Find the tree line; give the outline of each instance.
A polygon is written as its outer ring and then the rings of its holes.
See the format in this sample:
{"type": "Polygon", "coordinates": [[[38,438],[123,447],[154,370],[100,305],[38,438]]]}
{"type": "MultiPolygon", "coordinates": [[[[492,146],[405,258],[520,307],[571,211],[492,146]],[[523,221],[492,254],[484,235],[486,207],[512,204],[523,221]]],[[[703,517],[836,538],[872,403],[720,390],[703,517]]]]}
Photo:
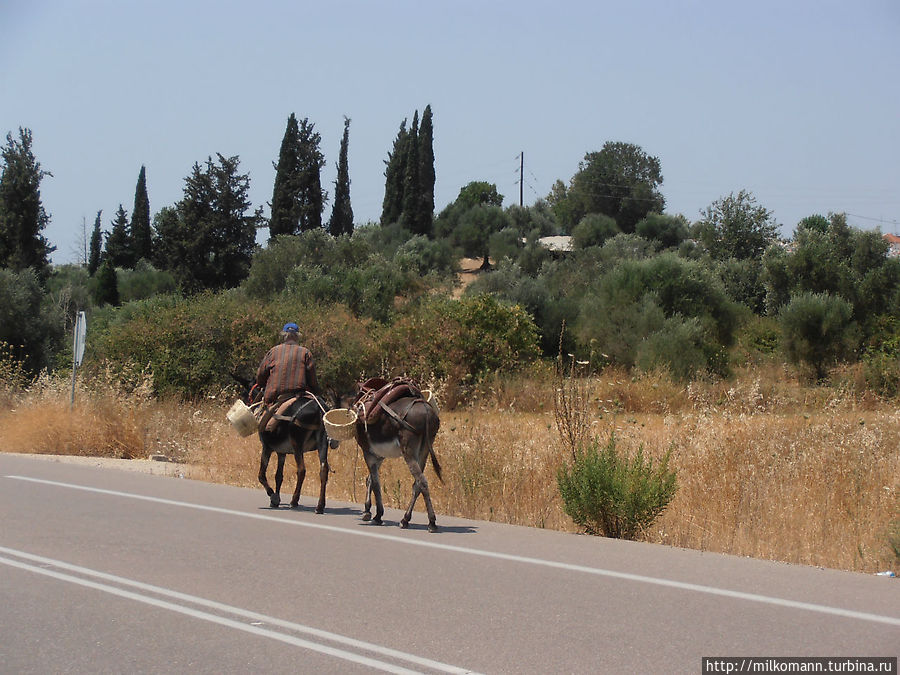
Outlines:
{"type": "MultiPolygon", "coordinates": [[[[633,143],[609,142],[586,154],[569,181],[557,180],[548,195],[529,206],[505,206],[495,184],[475,180],[461,187],[455,200],[436,213],[432,110],[428,107],[402,122],[385,161],[383,211],[378,223],[354,224],[348,156],[350,119],[345,117],[330,219],[322,220],[328,197],[319,177],[325,161],[313,122],[289,115],[280,148],[268,220],[249,200],[249,176],[241,172],[239,158],[217,154],[193,165],[179,203],[159,209],[151,221],[145,166],[139,171],[131,217],[120,203],[108,233],[102,231],[102,211],[98,211],[84,265],[54,272],[48,263],[52,247],[41,234],[49,219],[40,202],[39,183],[47,175],[31,152],[31,131],[7,136],[0,193],[0,284],[18,288],[17,302],[48,304],[70,316],[75,305],[113,306],[162,293],[192,294],[237,289],[260,302],[287,292],[349,307],[354,314],[389,323],[398,313],[397,297],[412,299],[452,285],[460,255],[478,258],[485,273],[466,293],[485,293],[528,310],[546,356],[552,356],[562,347],[601,368],[606,362],[643,370],[665,368],[679,377],[727,376],[737,343],[750,341],[758,353],[778,351],[820,380],[837,360],[863,358],[874,364],[873,378],[885,392],[899,388],[900,261],[889,256],[880,232],[851,229],[843,214],[811,215],[798,223],[791,241],[780,241],[774,215],[743,189],[711,202],[695,222],[665,211],[661,162],[633,143]],[[567,234],[569,251],[552,251],[542,239],[567,234]],[[256,246],[256,229],[268,224],[270,237],[267,247],[256,246]]],[[[47,362],[52,349],[33,336],[22,354],[34,366],[47,362]]],[[[32,327],[0,330],[0,342],[26,344],[19,334],[40,332],[40,321],[32,327]]]]}

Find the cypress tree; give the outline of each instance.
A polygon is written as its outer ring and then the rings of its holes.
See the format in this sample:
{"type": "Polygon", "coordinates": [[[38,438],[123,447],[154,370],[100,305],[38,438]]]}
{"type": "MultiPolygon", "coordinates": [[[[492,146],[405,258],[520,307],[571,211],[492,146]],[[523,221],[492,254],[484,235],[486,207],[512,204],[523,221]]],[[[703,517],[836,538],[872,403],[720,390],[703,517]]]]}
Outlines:
{"type": "Polygon", "coordinates": [[[142,164],[136,186],[131,223],[131,231],[133,259],[135,263],[142,259],[150,260],[152,251],[152,239],[149,202],[146,184],[146,172],[145,167],[142,164]]]}
{"type": "Polygon", "coordinates": [[[297,195],[297,185],[300,168],[299,127],[295,116],[292,112],[288,119],[280,150],[277,164],[273,164],[276,171],[272,200],[270,204],[271,212],[269,224],[270,239],[282,234],[296,234],[299,230],[299,207],[297,195]]]}
{"type": "Polygon", "coordinates": [[[101,263],[102,249],[101,215],[103,210],[99,210],[95,220],[89,246],[88,269],[89,275],[92,276],[96,273],[101,263]]]}
{"type": "Polygon", "coordinates": [[[119,295],[117,283],[117,273],[111,262],[107,259],[101,265],[96,276],[96,284],[94,288],[94,297],[95,303],[99,306],[106,304],[117,306],[119,305],[119,295]]]}
{"type": "Polygon", "coordinates": [[[418,136],[419,141],[418,146],[420,203],[421,213],[419,219],[423,234],[432,236],[433,232],[434,198],[435,177],[433,139],[433,117],[430,103],[424,109],[418,136]]]}
{"type": "Polygon", "coordinates": [[[350,119],[344,116],[344,130],[340,148],[335,185],[335,195],[333,208],[328,228],[331,235],[336,236],[343,234],[351,234],[353,230],[353,213],[350,200],[350,182],[348,164],[348,148],[350,119]]]}
{"type": "Polygon", "coordinates": [[[48,224],[50,219],[43,207],[40,194],[40,183],[45,176],[53,176],[48,172],[44,172],[32,152],[32,135],[31,130],[19,127],[19,141],[14,140],[11,133],[7,133],[7,143],[2,152],[4,166],[0,180],[0,266],[18,270],[33,268],[42,284],[48,278],[50,269],[49,255],[56,249],[47,242],[41,233],[48,224]]]}
{"type": "Polygon", "coordinates": [[[113,267],[119,267],[129,269],[133,267],[134,262],[131,236],[127,213],[120,203],[114,218],[111,222],[113,228],[106,239],[105,258],[113,267]]]}
{"type": "Polygon", "coordinates": [[[406,172],[405,164],[409,134],[406,129],[407,120],[403,119],[393,145],[392,151],[387,156],[385,174],[385,192],[383,202],[383,209],[380,224],[384,226],[394,223],[399,222],[403,208],[403,191],[406,172]]]}
{"type": "Polygon", "coordinates": [[[319,149],[321,137],[314,129],[314,125],[305,118],[300,122],[299,133],[299,169],[297,177],[297,199],[299,218],[298,227],[301,232],[322,227],[322,214],[327,194],[322,190],[320,172],[325,163],[325,159],[319,149]]]}
{"type": "Polygon", "coordinates": [[[418,111],[415,111],[413,121],[406,147],[406,157],[404,163],[405,173],[403,179],[402,213],[400,221],[406,229],[415,234],[422,234],[420,221],[421,207],[421,196],[419,176],[419,159],[418,146],[419,122],[418,111]]]}

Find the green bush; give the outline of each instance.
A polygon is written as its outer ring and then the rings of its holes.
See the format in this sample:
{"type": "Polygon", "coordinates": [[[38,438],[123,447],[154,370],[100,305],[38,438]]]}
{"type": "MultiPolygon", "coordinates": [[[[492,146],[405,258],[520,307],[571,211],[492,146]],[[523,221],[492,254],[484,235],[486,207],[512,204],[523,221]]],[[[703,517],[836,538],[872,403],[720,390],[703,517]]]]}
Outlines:
{"type": "Polygon", "coordinates": [[[119,298],[121,303],[149,298],[156,295],[175,293],[177,285],[174,277],[170,272],[156,269],[148,260],[140,259],[134,269],[117,269],[117,275],[119,298]]]}
{"type": "Polygon", "coordinates": [[[381,349],[386,368],[394,374],[404,374],[427,381],[432,378],[446,379],[451,386],[473,382],[492,372],[513,370],[540,356],[535,323],[522,307],[505,303],[489,295],[478,295],[455,300],[442,296],[430,296],[409,308],[385,331],[381,349]]]}
{"type": "Polygon", "coordinates": [[[609,239],[620,233],[619,227],[613,217],[598,213],[592,213],[584,216],[581,220],[572,230],[572,244],[575,249],[582,249],[594,246],[601,246],[609,239]]]}
{"type": "Polygon", "coordinates": [[[169,296],[127,305],[117,314],[98,316],[88,343],[88,355],[96,368],[107,360],[122,369],[132,363],[152,371],[156,393],[178,395],[189,398],[217,392],[233,383],[231,373],[252,377],[267,350],[279,342],[279,328],[287,321],[296,321],[301,328],[301,341],[313,352],[321,386],[346,392],[363,372],[372,369],[377,362],[376,335],[367,323],[355,318],[343,307],[297,303],[286,297],[269,303],[249,302],[241,293],[225,292],[217,294],[204,294],[185,300],[169,296]]]}
{"type": "Polygon", "coordinates": [[[414,235],[399,247],[393,257],[394,262],[402,271],[418,276],[424,276],[431,272],[445,275],[453,273],[457,266],[456,257],[452,248],[445,240],[432,240],[422,235],[414,235]]]}
{"type": "MultiPolygon", "coordinates": [[[[499,263],[495,270],[488,274],[482,274],[466,288],[465,295],[472,296],[487,293],[499,298],[511,304],[517,304],[526,309],[533,318],[539,331],[541,348],[544,356],[553,356],[558,352],[560,335],[563,322],[569,319],[574,319],[575,312],[570,303],[550,291],[546,278],[534,278],[525,273],[518,264],[507,261],[499,263]]],[[[565,348],[571,350],[575,346],[566,342],[565,348]]]]}
{"type": "Polygon", "coordinates": [[[645,239],[659,242],[663,248],[678,248],[681,243],[689,237],[689,224],[683,215],[668,215],[656,213],[650,213],[635,225],[635,234],[645,239]]]}
{"type": "Polygon", "coordinates": [[[634,539],[664,511],[675,494],[677,487],[676,472],[669,469],[670,450],[655,466],[652,458],[644,458],[643,446],[629,459],[617,451],[615,437],[611,436],[605,447],[601,448],[597,437],[592,438],[589,446],[578,452],[572,465],[559,467],[557,481],[565,512],[589,534],[615,538],[634,539]]]}
{"type": "Polygon", "coordinates": [[[347,306],[356,316],[373,318],[379,321],[387,321],[393,313],[395,299],[403,290],[406,279],[399,269],[383,260],[380,256],[374,256],[363,266],[346,266],[338,264],[329,267],[304,265],[297,266],[289,273],[283,293],[301,303],[330,304],[339,303],[347,306]]]}
{"type": "MultiPolygon", "coordinates": [[[[594,344],[597,351],[607,355],[612,362],[627,367],[636,365],[641,344],[662,331],[653,341],[657,346],[651,360],[664,360],[663,341],[669,336],[678,335],[683,345],[688,338],[704,356],[703,368],[718,375],[727,375],[726,350],[733,342],[739,316],[738,306],[726,296],[720,280],[708,268],[697,262],[683,260],[673,253],[665,253],[642,260],[626,260],[602,274],[588,289],[580,303],[580,311],[575,331],[582,344],[594,344]],[[676,329],[676,325],[685,322],[684,326],[676,329]]],[[[667,359],[674,373],[695,367],[667,359]]]]}
{"type": "Polygon", "coordinates": [[[665,320],[660,329],[653,332],[638,345],[634,364],[646,372],[661,369],[667,370],[674,378],[686,381],[705,370],[710,360],[705,350],[709,347],[704,342],[702,329],[696,318],[683,319],[679,317],[674,317],[665,320]]]}
{"type": "Polygon", "coordinates": [[[51,365],[54,351],[61,339],[64,325],[63,319],[55,309],[46,303],[38,276],[31,267],[21,271],[0,268],[0,342],[7,343],[11,356],[21,362],[29,373],[36,373],[41,369],[51,365]]]}
{"type": "Polygon", "coordinates": [[[779,318],[783,335],[783,347],[790,362],[803,369],[808,369],[818,381],[827,377],[829,367],[851,351],[855,338],[851,320],[852,310],[850,303],[843,299],[826,293],[803,293],[793,297],[781,311],[779,318]]]}
{"type": "Polygon", "coordinates": [[[101,368],[107,362],[120,369],[136,366],[151,370],[156,393],[192,398],[218,392],[232,383],[231,373],[251,378],[267,350],[279,341],[279,328],[287,321],[296,321],[301,329],[301,342],[313,352],[321,387],[339,394],[349,393],[356,382],[375,375],[406,374],[425,381],[444,377],[451,385],[473,381],[494,370],[511,370],[539,355],[534,323],[521,307],[511,306],[486,296],[457,301],[436,295],[410,307],[390,326],[360,318],[343,304],[319,304],[284,293],[269,302],[252,301],[239,291],[201,294],[188,299],[164,296],[97,311],[92,318],[85,367],[101,368]]]}

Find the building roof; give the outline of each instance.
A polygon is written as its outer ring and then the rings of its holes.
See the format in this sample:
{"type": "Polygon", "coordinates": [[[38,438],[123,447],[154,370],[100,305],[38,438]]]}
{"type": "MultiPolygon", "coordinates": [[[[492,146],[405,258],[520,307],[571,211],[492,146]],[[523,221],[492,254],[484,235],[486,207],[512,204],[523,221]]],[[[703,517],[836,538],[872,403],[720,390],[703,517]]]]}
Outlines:
{"type": "Polygon", "coordinates": [[[573,250],[571,236],[551,236],[540,238],[537,240],[539,244],[550,250],[555,251],[567,252],[573,250]]]}

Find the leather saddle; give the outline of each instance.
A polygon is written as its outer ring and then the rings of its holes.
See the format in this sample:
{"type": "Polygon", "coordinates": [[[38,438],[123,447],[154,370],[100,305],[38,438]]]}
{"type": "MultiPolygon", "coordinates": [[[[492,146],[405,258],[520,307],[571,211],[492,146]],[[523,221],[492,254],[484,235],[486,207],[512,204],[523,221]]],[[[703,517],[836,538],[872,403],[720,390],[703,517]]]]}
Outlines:
{"type": "Polygon", "coordinates": [[[301,423],[298,419],[299,413],[303,410],[303,406],[299,406],[292,416],[289,411],[299,399],[305,399],[311,401],[316,401],[315,395],[307,391],[300,391],[281,395],[272,405],[265,406],[260,417],[259,428],[270,433],[275,432],[279,424],[283,422],[307,429],[315,429],[317,426],[301,423]]]}
{"type": "Polygon", "coordinates": [[[365,425],[378,423],[384,411],[403,426],[405,411],[401,414],[391,408],[391,404],[402,398],[410,398],[421,399],[423,396],[420,389],[412,380],[407,378],[397,377],[390,381],[379,378],[372,378],[358,385],[359,391],[353,406],[359,417],[365,425]]]}

